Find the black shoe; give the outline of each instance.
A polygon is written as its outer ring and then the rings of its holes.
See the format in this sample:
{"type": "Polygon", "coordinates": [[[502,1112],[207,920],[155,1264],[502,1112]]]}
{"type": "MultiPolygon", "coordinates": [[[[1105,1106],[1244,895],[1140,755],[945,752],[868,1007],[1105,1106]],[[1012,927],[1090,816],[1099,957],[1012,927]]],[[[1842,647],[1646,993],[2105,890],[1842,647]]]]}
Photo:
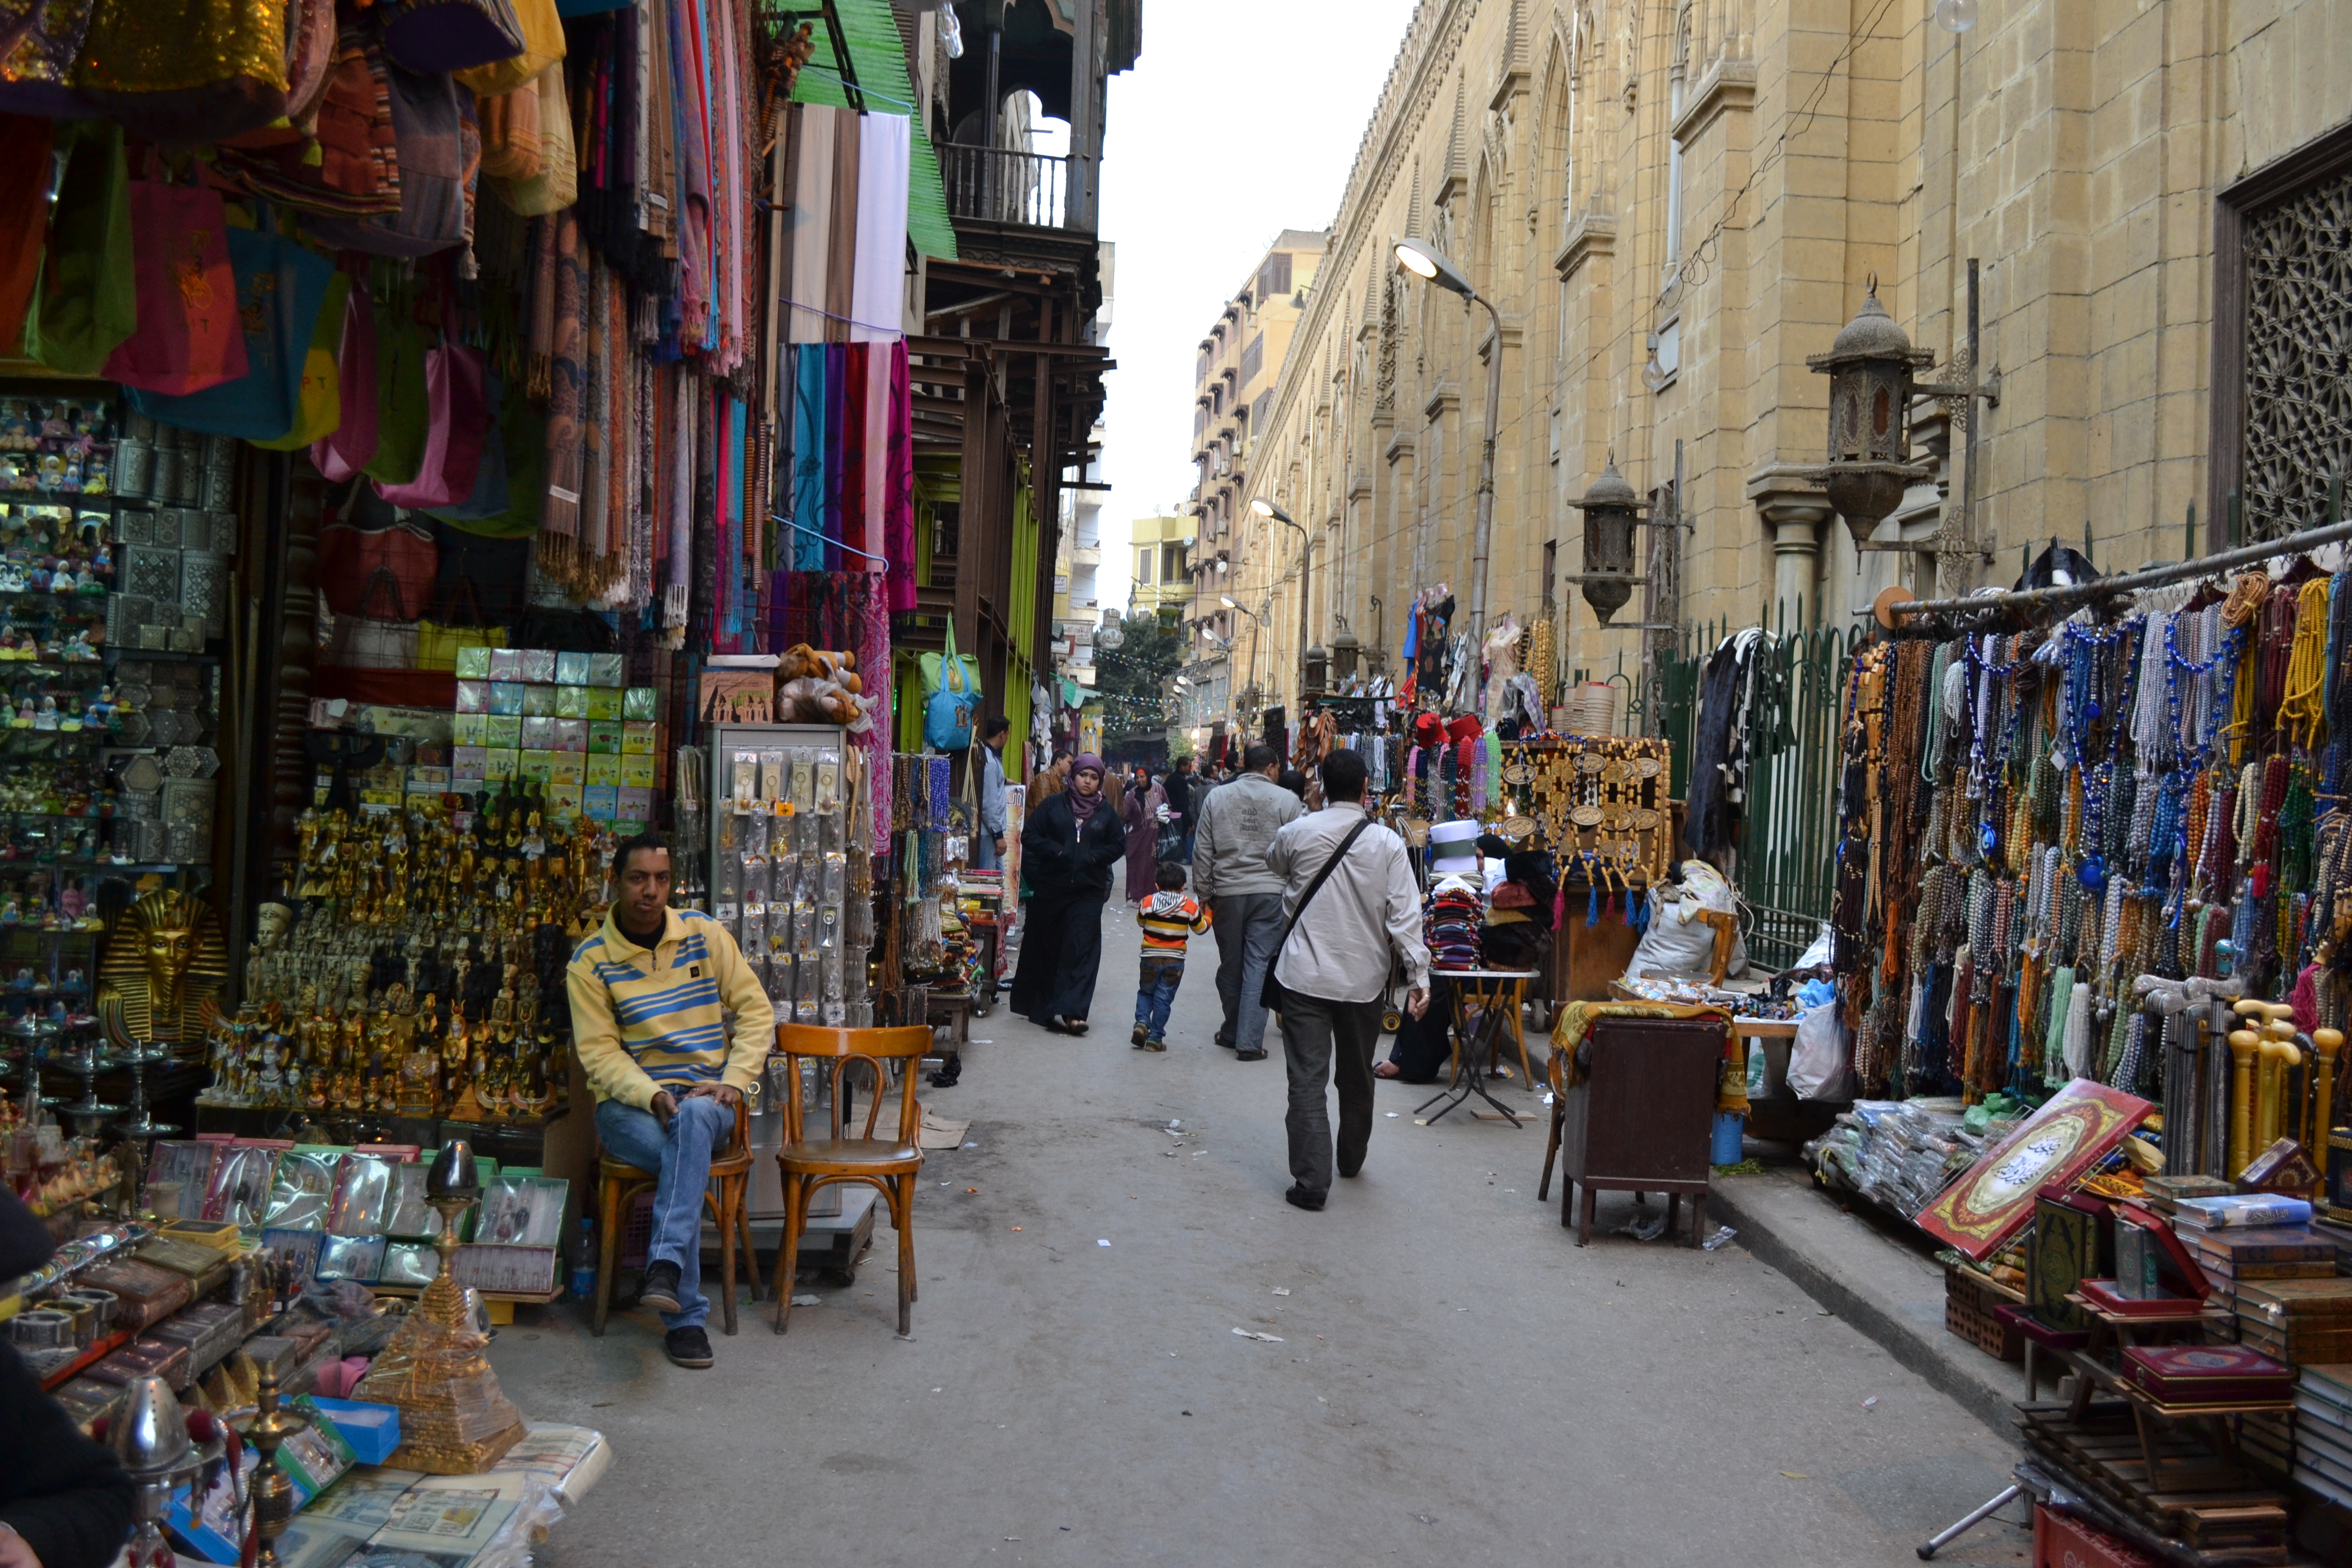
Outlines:
{"type": "Polygon", "coordinates": [[[1240,1061],[1261,1061],[1266,1059],[1267,1054],[1263,1048],[1255,1050],[1236,1050],[1236,1059],[1240,1061]]]}
{"type": "Polygon", "coordinates": [[[673,1363],[685,1368],[709,1368],[714,1364],[714,1356],[707,1332],[702,1327],[682,1327],[667,1331],[665,1338],[665,1351],[673,1363]]]}
{"type": "Polygon", "coordinates": [[[1057,1034],[1067,1034],[1074,1033],[1061,1015],[1052,1015],[1042,1025],[1048,1032],[1057,1034]]]}
{"type": "Polygon", "coordinates": [[[1320,1212],[1326,1205],[1326,1194],[1308,1190],[1301,1186],[1294,1185],[1284,1193],[1285,1201],[1297,1207],[1311,1212],[1320,1212]]]}
{"type": "Polygon", "coordinates": [[[1339,1177],[1351,1179],[1356,1177],[1360,1173],[1361,1163],[1358,1162],[1353,1167],[1341,1163],[1338,1168],[1339,1177]]]}
{"type": "Polygon", "coordinates": [[[1131,1044],[1139,1048],[1144,1047],[1149,1037],[1149,1032],[1146,1025],[1139,1022],[1133,1026],[1131,1033],[1131,1044]]]}
{"type": "Polygon", "coordinates": [[[657,1260],[647,1264],[639,1293],[640,1304],[662,1312],[676,1313],[684,1310],[678,1295],[681,1275],[680,1265],[665,1260],[657,1260]]]}
{"type": "Polygon", "coordinates": [[[1235,1040],[1231,1037],[1220,1031],[1214,1037],[1214,1043],[1217,1047],[1227,1049],[1235,1049],[1235,1040]]]}
{"type": "Polygon", "coordinates": [[[1062,1020],[1066,1031],[1074,1036],[1084,1036],[1089,1027],[1087,1020],[1081,1018],[1066,1018],[1062,1020]]]}

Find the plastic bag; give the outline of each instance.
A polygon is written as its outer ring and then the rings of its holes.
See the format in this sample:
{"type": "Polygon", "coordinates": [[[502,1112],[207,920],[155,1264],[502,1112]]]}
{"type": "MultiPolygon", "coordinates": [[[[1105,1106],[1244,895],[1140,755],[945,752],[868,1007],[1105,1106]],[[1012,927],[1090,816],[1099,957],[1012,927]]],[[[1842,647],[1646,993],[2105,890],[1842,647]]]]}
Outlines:
{"type": "Polygon", "coordinates": [[[1854,1083],[1850,1059],[1850,1041],[1836,1001],[1808,1009],[1800,1019],[1786,1079],[1800,1100],[1843,1100],[1853,1099],[1854,1083]]]}

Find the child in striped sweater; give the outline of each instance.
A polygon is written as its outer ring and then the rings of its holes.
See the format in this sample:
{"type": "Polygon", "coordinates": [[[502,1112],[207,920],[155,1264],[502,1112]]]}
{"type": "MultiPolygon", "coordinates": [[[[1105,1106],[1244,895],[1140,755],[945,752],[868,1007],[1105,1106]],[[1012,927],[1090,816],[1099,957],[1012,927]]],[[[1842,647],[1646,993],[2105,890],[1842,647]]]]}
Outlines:
{"type": "Polygon", "coordinates": [[[1212,915],[1185,891],[1187,870],[1180,861],[1163,860],[1155,868],[1155,891],[1139,910],[1142,948],[1132,1044],[1139,1049],[1165,1052],[1164,1032],[1183,971],[1189,936],[1208,931],[1212,915]]]}

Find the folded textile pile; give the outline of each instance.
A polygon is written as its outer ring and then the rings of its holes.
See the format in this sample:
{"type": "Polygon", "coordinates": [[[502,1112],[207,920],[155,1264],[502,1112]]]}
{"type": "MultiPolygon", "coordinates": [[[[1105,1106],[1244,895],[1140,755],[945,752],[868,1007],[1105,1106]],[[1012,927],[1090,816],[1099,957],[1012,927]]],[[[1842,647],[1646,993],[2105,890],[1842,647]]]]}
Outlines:
{"type": "Polygon", "coordinates": [[[1485,901],[1477,880],[1459,876],[1447,876],[1437,879],[1424,903],[1425,940],[1433,967],[1444,969],[1471,969],[1480,966],[1480,928],[1485,915],[1485,901]]]}

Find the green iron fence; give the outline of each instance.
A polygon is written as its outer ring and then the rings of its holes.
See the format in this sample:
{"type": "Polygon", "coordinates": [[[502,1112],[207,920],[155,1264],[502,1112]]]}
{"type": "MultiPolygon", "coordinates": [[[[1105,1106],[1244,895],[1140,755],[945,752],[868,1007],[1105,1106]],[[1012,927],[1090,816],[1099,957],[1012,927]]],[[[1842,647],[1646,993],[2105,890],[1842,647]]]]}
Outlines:
{"type": "MultiPolygon", "coordinates": [[[[1866,639],[1868,627],[1811,625],[1801,605],[1785,621],[1777,614],[1759,658],[1765,661],[1746,736],[1750,763],[1733,872],[1746,912],[1744,930],[1751,963],[1772,968],[1787,967],[1801,955],[1830,915],[1833,895],[1839,752],[1845,681],[1853,654],[1866,639]]],[[[1705,662],[1721,642],[1739,628],[1712,622],[1686,628],[1675,649],[1661,656],[1648,692],[1629,692],[1629,726],[1643,728],[1650,710],[1657,714],[1656,732],[1672,741],[1672,794],[1686,800],[1705,662]]]]}

